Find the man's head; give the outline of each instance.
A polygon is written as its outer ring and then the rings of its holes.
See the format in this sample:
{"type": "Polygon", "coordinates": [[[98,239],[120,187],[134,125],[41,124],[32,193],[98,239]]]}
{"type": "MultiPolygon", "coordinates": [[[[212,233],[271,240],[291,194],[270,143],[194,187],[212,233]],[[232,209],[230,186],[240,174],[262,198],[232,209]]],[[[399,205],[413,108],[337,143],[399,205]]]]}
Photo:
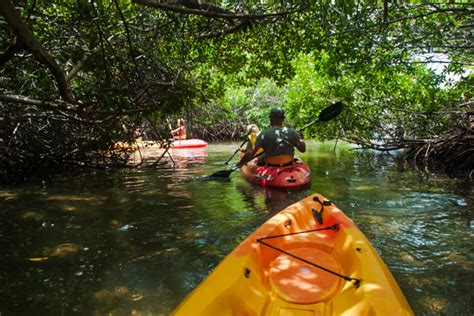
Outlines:
{"type": "Polygon", "coordinates": [[[284,110],[280,108],[272,108],[269,114],[270,122],[270,123],[272,126],[277,125],[281,125],[285,117],[284,110]]]}

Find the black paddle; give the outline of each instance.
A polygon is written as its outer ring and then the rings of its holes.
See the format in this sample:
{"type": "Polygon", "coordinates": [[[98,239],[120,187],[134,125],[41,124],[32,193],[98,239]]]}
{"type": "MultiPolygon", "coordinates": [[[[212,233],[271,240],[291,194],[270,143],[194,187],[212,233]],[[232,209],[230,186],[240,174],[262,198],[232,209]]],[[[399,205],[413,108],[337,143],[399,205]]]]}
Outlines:
{"type": "Polygon", "coordinates": [[[309,123],[297,130],[299,132],[303,131],[303,130],[319,121],[324,122],[330,121],[336,117],[341,113],[343,105],[340,101],[329,106],[321,111],[318,117],[313,121],[309,123]]]}
{"type": "MultiPolygon", "coordinates": [[[[319,117],[296,131],[300,132],[317,122],[326,122],[331,120],[338,116],[341,113],[343,105],[340,101],[329,106],[320,112],[319,117]]],[[[221,170],[214,173],[209,176],[209,178],[228,178],[233,171],[234,171],[240,168],[236,166],[232,168],[227,170],[221,170]]],[[[261,153],[253,157],[255,158],[261,155],[261,153]]]]}

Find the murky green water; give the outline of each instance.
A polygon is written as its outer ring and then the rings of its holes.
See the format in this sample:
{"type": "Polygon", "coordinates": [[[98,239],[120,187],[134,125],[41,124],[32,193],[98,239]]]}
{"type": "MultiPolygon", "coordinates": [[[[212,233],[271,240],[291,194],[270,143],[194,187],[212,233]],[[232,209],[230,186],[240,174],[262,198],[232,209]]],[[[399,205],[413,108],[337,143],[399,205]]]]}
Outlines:
{"type": "Polygon", "coordinates": [[[238,144],[218,144],[199,151],[182,150],[173,154],[174,168],[115,170],[76,175],[60,175],[41,185],[26,185],[10,188],[0,188],[0,315],[40,314],[45,315],[131,315],[166,315],[246,236],[276,212],[313,192],[319,192],[332,200],[354,221],[370,240],[392,272],[417,315],[474,315],[472,283],[473,279],[473,223],[474,204],[472,183],[424,174],[395,164],[391,157],[351,151],[346,144],[333,151],[334,144],[319,145],[310,144],[308,152],[300,156],[310,165],[313,175],[312,185],[308,189],[289,193],[252,187],[242,179],[238,171],[233,173],[230,181],[200,181],[199,177],[227,168],[222,163],[232,154],[238,144]]]}

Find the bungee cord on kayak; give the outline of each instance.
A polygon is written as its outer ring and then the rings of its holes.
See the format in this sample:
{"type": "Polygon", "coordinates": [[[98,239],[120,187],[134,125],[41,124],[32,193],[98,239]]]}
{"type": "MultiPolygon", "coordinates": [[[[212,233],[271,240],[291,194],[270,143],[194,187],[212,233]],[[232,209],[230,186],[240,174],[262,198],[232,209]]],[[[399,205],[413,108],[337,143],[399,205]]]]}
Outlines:
{"type": "MultiPolygon", "coordinates": [[[[348,276],[343,275],[324,267],[293,254],[290,253],[282,249],[267,243],[264,240],[272,239],[313,232],[328,230],[333,230],[337,232],[339,229],[339,225],[340,224],[336,223],[332,225],[325,227],[302,231],[290,233],[275,235],[259,238],[256,241],[261,244],[280,252],[292,257],[305,263],[309,265],[313,266],[342,278],[347,281],[353,283],[357,289],[360,285],[361,280],[356,278],[352,278],[348,276]]],[[[311,210],[314,217],[317,222],[322,226],[323,220],[322,215],[324,210],[324,206],[328,206],[332,205],[332,202],[328,200],[324,200],[321,202],[317,196],[313,197],[313,201],[318,203],[321,205],[321,209],[319,211],[312,208],[311,210]]],[[[289,222],[288,226],[292,224],[289,222]]]]}
{"type": "Polygon", "coordinates": [[[337,276],[347,281],[352,283],[357,289],[360,285],[361,279],[354,278],[340,274],[336,272],[324,267],[293,254],[282,249],[272,245],[262,240],[278,238],[294,235],[302,234],[307,233],[327,230],[331,230],[338,231],[340,226],[336,223],[334,225],[326,227],[309,230],[278,235],[276,235],[259,238],[256,241],[261,244],[301,261],[307,264],[320,269],[337,276]]]}

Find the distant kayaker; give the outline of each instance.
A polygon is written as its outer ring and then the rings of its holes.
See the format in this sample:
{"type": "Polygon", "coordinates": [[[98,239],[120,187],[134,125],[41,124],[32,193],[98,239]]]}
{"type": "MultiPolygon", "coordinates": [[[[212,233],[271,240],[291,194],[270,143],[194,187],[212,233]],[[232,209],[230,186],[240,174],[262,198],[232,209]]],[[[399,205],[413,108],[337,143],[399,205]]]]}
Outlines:
{"type": "Polygon", "coordinates": [[[133,133],[134,134],[135,142],[138,143],[142,142],[143,138],[142,137],[142,130],[140,128],[136,128],[133,133]]]}
{"type": "Polygon", "coordinates": [[[169,126],[169,127],[171,131],[171,134],[175,140],[184,140],[187,138],[185,124],[184,119],[180,118],[179,120],[178,118],[178,128],[174,129],[173,130],[170,123],[169,126]]]}
{"type": "Polygon", "coordinates": [[[294,150],[295,146],[300,152],[306,152],[306,146],[296,131],[292,128],[283,127],[283,122],[285,117],[284,112],[281,108],[272,108],[269,115],[270,121],[270,127],[259,134],[256,139],[255,146],[250,151],[246,152],[236,166],[240,167],[253,159],[260,148],[263,149],[265,157],[264,160],[266,164],[282,166],[292,164],[294,160],[294,150]]]}
{"type": "MultiPolygon", "coordinates": [[[[247,142],[245,147],[240,147],[241,157],[245,154],[249,152],[254,149],[256,141],[257,138],[260,133],[260,130],[256,124],[251,124],[247,126],[246,131],[248,139],[248,142],[247,142]]],[[[264,159],[263,155],[260,155],[258,159],[258,163],[260,164],[264,163],[264,159]]],[[[263,148],[259,148],[256,153],[256,155],[257,155],[263,152],[263,148]]]]}

